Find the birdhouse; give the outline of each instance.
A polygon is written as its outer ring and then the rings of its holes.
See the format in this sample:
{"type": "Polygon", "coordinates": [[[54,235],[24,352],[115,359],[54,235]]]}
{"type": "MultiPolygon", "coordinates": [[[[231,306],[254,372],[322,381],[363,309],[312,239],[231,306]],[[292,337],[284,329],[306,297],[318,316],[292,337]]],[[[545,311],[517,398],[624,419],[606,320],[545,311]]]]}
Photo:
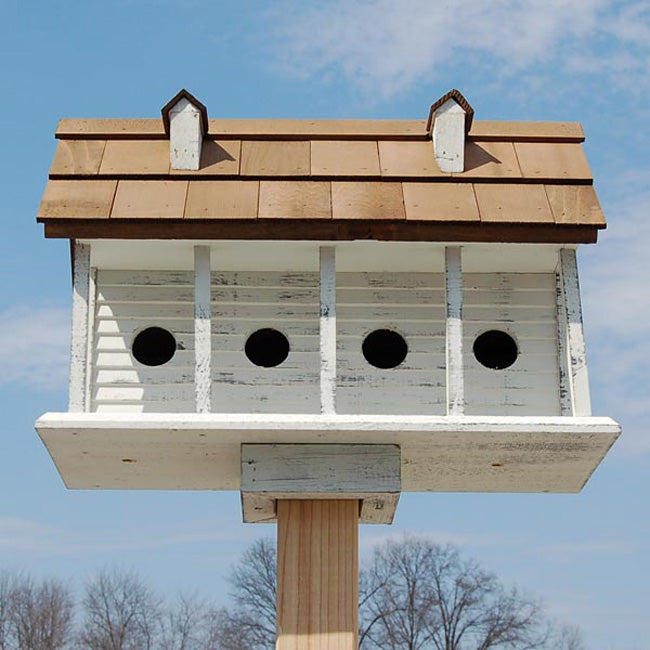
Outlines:
{"type": "Polygon", "coordinates": [[[426,120],[268,120],[208,119],[206,107],[184,90],[163,107],[162,119],[62,119],[55,134],[59,142],[38,216],[47,236],[71,240],[73,272],[73,321],[69,412],[44,414],[35,425],[68,488],[242,490],[247,521],[273,520],[277,498],[309,494],[353,494],[362,501],[361,521],[390,521],[400,491],[579,492],[619,434],[617,422],[591,413],[576,257],[578,244],[593,244],[605,223],[582,147],[583,131],[577,123],[479,121],[463,95],[453,90],[433,104],[426,120]]]}

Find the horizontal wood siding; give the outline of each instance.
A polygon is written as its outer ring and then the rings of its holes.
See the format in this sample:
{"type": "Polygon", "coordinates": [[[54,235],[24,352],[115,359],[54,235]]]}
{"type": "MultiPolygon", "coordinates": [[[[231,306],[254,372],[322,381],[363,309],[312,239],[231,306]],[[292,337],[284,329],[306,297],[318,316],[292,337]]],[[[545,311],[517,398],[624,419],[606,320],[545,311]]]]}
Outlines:
{"type": "Polygon", "coordinates": [[[484,273],[480,274],[465,274],[463,279],[464,309],[464,356],[466,415],[560,415],[556,298],[556,280],[554,274],[529,274],[484,273]],[[505,331],[516,340],[520,355],[510,368],[499,370],[486,369],[474,358],[473,347],[475,339],[482,333],[492,329],[505,331]]]}
{"type": "Polygon", "coordinates": [[[319,342],[319,304],[318,273],[290,273],[214,272],[212,276],[212,375],[213,379],[212,412],[279,413],[320,413],[319,371],[320,367],[319,342]],[[279,366],[270,368],[258,367],[248,360],[245,353],[246,340],[253,332],[263,328],[273,328],[283,333],[289,339],[290,349],[288,358],[279,366]]]}
{"type": "Polygon", "coordinates": [[[345,414],[359,413],[380,414],[421,414],[442,415],[445,411],[445,311],[443,274],[421,273],[338,273],[337,278],[337,412],[345,414]],[[371,366],[362,355],[362,343],[366,336],[375,329],[393,329],[406,339],[409,351],[403,363],[392,369],[379,369],[371,366]]]}
{"type": "Polygon", "coordinates": [[[104,412],[194,412],[194,337],[193,274],[189,272],[165,271],[121,271],[99,270],[97,274],[92,386],[92,411],[104,412]],[[169,362],[161,366],[152,367],[143,365],[136,361],[131,353],[132,341],[138,332],[149,326],[162,327],[172,332],[177,341],[177,351],[169,362]]]}

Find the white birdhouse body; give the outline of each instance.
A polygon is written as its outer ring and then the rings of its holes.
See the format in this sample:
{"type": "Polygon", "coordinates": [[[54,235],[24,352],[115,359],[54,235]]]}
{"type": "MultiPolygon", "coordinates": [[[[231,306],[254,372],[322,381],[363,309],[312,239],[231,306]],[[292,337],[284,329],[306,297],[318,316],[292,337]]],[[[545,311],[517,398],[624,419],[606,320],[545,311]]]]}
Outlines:
{"type": "Polygon", "coordinates": [[[578,492],[620,432],[615,421],[591,416],[575,250],[578,244],[592,242],[604,224],[579,145],[580,133],[575,126],[480,126],[472,138],[470,106],[453,92],[435,104],[428,124],[310,123],[237,123],[224,141],[211,137],[205,113],[193,110],[189,93],[168,104],[167,133],[178,103],[200,125],[201,163],[196,170],[159,160],[160,140],[141,136],[143,125],[127,125],[98,148],[93,138],[63,140],[40,212],[47,234],[74,239],[73,333],[69,413],[46,413],[36,424],[67,485],[81,488],[240,489],[242,444],[389,445],[399,449],[402,490],[578,492]],[[463,171],[454,177],[437,166],[435,131],[462,151],[463,171]],[[436,122],[436,106],[450,112],[470,116],[448,132],[442,117],[436,122]],[[124,129],[133,129],[132,140],[124,140],[124,129]]]}

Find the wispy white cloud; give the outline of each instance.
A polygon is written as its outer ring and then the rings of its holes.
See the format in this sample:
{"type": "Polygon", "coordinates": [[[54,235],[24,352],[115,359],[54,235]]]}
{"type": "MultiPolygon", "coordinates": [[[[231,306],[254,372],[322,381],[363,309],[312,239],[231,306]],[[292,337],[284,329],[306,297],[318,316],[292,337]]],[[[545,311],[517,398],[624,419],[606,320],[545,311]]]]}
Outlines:
{"type": "Polygon", "coordinates": [[[10,384],[15,383],[41,389],[57,389],[67,384],[68,366],[68,350],[70,334],[70,313],[68,309],[44,306],[30,307],[25,305],[12,307],[0,312],[0,384],[10,384]]]}
{"type": "Polygon", "coordinates": [[[489,3],[474,0],[458,3],[423,0],[363,0],[352,3],[344,0],[326,3],[303,3],[297,8],[283,2],[276,15],[278,49],[282,52],[285,69],[306,77],[321,76],[332,71],[341,73],[352,83],[387,98],[413,86],[418,81],[436,79],[445,68],[461,69],[465,72],[489,65],[501,75],[516,72],[536,64],[552,64],[553,75],[561,69],[571,72],[609,74],[616,83],[624,85],[629,81],[628,74],[643,72],[650,56],[649,20],[647,2],[636,0],[623,5],[609,0],[493,0],[489,3]]]}
{"type": "Polygon", "coordinates": [[[29,553],[48,556],[72,556],[82,554],[129,551],[145,551],[167,547],[178,547],[206,543],[250,543],[256,536],[257,531],[234,526],[224,527],[211,522],[195,521],[183,522],[182,526],[176,523],[154,529],[141,528],[130,526],[125,529],[113,530],[75,530],[44,524],[37,521],[12,517],[0,517],[0,552],[7,554],[12,553],[29,553]],[[178,534],[179,526],[185,533],[178,534]]]}

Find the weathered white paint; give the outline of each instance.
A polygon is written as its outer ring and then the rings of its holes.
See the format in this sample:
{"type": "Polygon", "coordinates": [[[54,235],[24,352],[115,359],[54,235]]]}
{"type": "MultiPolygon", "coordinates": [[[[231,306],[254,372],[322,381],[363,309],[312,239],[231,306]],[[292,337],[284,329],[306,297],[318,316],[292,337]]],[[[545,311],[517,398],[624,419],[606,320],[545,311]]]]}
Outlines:
{"type": "Polygon", "coordinates": [[[420,414],[441,415],[445,413],[445,338],[444,277],[442,273],[345,273],[337,273],[337,413],[404,414],[420,414]],[[371,366],[363,357],[362,344],[365,337],[375,329],[388,329],[396,331],[405,338],[408,348],[407,358],[397,367],[392,369],[381,369],[371,366]]]}
{"type": "Polygon", "coordinates": [[[90,411],[92,403],[92,383],[95,372],[94,356],[95,340],[95,321],[97,309],[96,302],[96,287],[97,269],[91,266],[89,273],[89,282],[87,320],[87,332],[86,365],[84,396],[85,411],[90,411]]]}
{"type": "Polygon", "coordinates": [[[560,415],[555,274],[503,273],[463,273],[464,318],[463,322],[465,398],[465,412],[470,415],[560,415]],[[513,337],[519,349],[519,356],[512,367],[500,370],[485,368],[474,358],[473,347],[475,339],[482,333],[492,329],[504,331],[513,337]]]}
{"type": "Polygon", "coordinates": [[[435,157],[441,172],[464,172],[465,124],[465,112],[454,99],[449,99],[436,111],[433,128],[433,145],[435,157]]]}
{"type": "Polygon", "coordinates": [[[199,170],[203,136],[201,116],[200,110],[191,103],[187,98],[183,97],[169,111],[170,127],[170,160],[171,168],[177,170],[199,170]]]}
{"type": "Polygon", "coordinates": [[[86,399],[88,368],[88,361],[87,357],[88,349],[89,302],[90,282],[90,244],[74,242],[73,268],[72,327],[69,390],[69,411],[74,412],[82,412],[88,409],[86,399]]]}
{"type": "Polygon", "coordinates": [[[336,249],[332,246],[325,246],[320,248],[319,260],[320,276],[320,389],[321,413],[328,414],[335,413],[337,361],[336,357],[336,249]]]}
{"type": "Polygon", "coordinates": [[[191,412],[196,410],[196,398],[194,393],[195,361],[194,274],[190,272],[134,271],[101,270],[97,271],[96,290],[96,312],[93,341],[94,376],[91,384],[92,396],[92,410],[103,412],[127,411],[136,412],[191,412]],[[148,367],[138,363],[131,354],[132,341],[139,331],[150,326],[158,326],[170,330],[177,340],[177,350],[172,360],[162,366],[148,367]]]}
{"type": "Polygon", "coordinates": [[[566,340],[571,378],[570,385],[573,416],[587,416],[591,414],[591,408],[585,344],[583,330],[582,314],[576,253],[574,249],[565,248],[560,251],[560,265],[566,314],[567,332],[566,340]]]}
{"type": "Polygon", "coordinates": [[[243,444],[241,452],[241,481],[242,503],[245,523],[267,521],[275,516],[274,504],[277,499],[295,498],[306,499],[350,498],[362,501],[372,498],[372,503],[365,509],[371,517],[367,523],[391,523],[401,486],[400,473],[401,469],[400,450],[396,445],[284,444],[243,444]]]}
{"type": "Polygon", "coordinates": [[[213,412],[268,413],[319,413],[321,409],[320,383],[319,320],[319,273],[237,272],[220,272],[212,273],[212,310],[213,412]],[[286,360],[277,367],[265,368],[256,366],[247,359],[244,349],[247,338],[256,330],[270,327],[282,332],[289,340],[290,352],[286,360]]]}
{"type": "Polygon", "coordinates": [[[395,444],[400,446],[402,491],[578,492],[621,432],[617,423],[606,417],[538,417],[335,415],[128,413],[45,413],[35,425],[68,487],[76,488],[240,490],[241,443],[395,444]]]}
{"type": "Polygon", "coordinates": [[[211,332],[211,254],[209,246],[195,246],[195,272],[194,321],[195,338],[194,342],[195,362],[195,379],[194,377],[196,412],[201,413],[210,412],[211,404],[211,389],[212,385],[211,368],[212,351],[211,332]]]}
{"type": "Polygon", "coordinates": [[[572,416],[571,389],[571,378],[567,348],[567,333],[568,327],[561,273],[559,269],[556,275],[556,290],[557,324],[558,361],[559,396],[560,400],[560,413],[564,416],[572,416]]]}
{"type": "Polygon", "coordinates": [[[445,251],[445,284],[446,306],[446,407],[448,415],[462,415],[464,411],[463,343],[463,312],[462,254],[460,247],[447,247],[445,251]]]}

